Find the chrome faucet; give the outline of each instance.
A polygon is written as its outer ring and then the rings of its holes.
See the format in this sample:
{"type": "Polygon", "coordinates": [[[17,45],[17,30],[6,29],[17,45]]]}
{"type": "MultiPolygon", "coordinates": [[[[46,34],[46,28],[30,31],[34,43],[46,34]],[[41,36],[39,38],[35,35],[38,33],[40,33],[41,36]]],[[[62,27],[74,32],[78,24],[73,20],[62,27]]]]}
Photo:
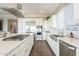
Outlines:
{"type": "Polygon", "coordinates": [[[6,37],[7,33],[6,34],[5,32],[3,37],[6,37]]]}
{"type": "Polygon", "coordinates": [[[60,32],[57,34],[62,35],[63,35],[63,32],[60,32]]]}

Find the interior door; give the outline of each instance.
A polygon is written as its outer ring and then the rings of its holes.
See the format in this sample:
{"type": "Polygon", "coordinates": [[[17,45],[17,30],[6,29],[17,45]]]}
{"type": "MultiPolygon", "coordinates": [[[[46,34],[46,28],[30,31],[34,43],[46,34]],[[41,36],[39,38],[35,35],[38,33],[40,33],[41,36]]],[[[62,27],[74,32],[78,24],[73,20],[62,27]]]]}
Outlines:
{"type": "Polygon", "coordinates": [[[0,31],[4,30],[3,29],[3,20],[0,20],[0,31]]]}

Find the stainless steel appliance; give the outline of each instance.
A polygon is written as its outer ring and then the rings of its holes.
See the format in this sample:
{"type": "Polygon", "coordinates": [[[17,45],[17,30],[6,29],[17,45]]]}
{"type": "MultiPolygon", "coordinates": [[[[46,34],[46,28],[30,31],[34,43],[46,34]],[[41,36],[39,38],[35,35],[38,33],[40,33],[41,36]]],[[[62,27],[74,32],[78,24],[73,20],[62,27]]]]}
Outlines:
{"type": "Polygon", "coordinates": [[[76,47],[73,46],[67,43],[60,40],[59,42],[60,52],[60,56],[76,56],[76,47]]]}
{"type": "Polygon", "coordinates": [[[37,39],[42,39],[42,26],[37,26],[37,39]]]}

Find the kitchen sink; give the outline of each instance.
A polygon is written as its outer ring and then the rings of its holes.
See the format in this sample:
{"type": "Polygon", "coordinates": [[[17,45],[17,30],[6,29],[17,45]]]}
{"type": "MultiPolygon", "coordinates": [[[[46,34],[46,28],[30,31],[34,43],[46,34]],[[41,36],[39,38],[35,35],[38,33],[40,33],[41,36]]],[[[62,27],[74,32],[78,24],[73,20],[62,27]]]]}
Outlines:
{"type": "Polygon", "coordinates": [[[57,41],[57,37],[65,37],[62,35],[50,35],[50,36],[53,40],[57,41]]]}
{"type": "Polygon", "coordinates": [[[50,35],[50,36],[53,40],[57,41],[57,38],[54,36],[50,35]]]}
{"type": "Polygon", "coordinates": [[[3,41],[21,41],[25,38],[29,36],[30,35],[18,35],[14,36],[3,39],[3,41]]]}
{"type": "Polygon", "coordinates": [[[60,37],[65,37],[62,35],[53,35],[51,36],[60,37]]]}

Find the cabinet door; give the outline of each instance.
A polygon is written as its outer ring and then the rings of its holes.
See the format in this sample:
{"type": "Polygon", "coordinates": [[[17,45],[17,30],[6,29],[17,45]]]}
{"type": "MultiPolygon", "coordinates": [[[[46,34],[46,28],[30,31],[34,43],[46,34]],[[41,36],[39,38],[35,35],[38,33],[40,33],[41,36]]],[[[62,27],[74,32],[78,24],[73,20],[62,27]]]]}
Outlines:
{"type": "Polygon", "coordinates": [[[25,56],[25,55],[29,56],[30,53],[33,45],[34,43],[34,39],[32,34],[31,36],[30,36],[23,40],[26,40],[24,41],[12,51],[6,55],[10,56],[25,56]]]}
{"type": "Polygon", "coordinates": [[[29,56],[34,43],[34,36],[32,34],[27,41],[27,44],[24,46],[27,48],[24,48],[24,57],[25,55],[29,56]]]}
{"type": "Polygon", "coordinates": [[[27,44],[29,43],[25,42],[23,43],[22,43],[20,47],[18,49],[17,56],[24,56],[25,49],[27,48],[27,44]]]}
{"type": "Polygon", "coordinates": [[[76,56],[79,56],[79,48],[76,48],[76,56]]]}
{"type": "Polygon", "coordinates": [[[50,47],[51,47],[52,44],[50,43],[52,42],[49,36],[47,39],[47,41],[50,47]]]}
{"type": "Polygon", "coordinates": [[[30,53],[33,45],[34,43],[34,39],[32,34],[31,36],[27,38],[25,42],[22,44],[21,45],[19,50],[18,55],[23,56],[29,56],[30,53]]]}
{"type": "Polygon", "coordinates": [[[59,56],[59,44],[58,37],[56,42],[53,38],[52,38],[49,36],[48,35],[47,41],[52,50],[55,54],[57,56],[59,56]]]}
{"type": "MultiPolygon", "coordinates": [[[[18,56],[19,48],[17,49],[16,47],[13,51],[9,52],[6,56],[18,56]]],[[[21,53],[21,52],[20,51],[20,53],[21,53]]]]}
{"type": "Polygon", "coordinates": [[[29,51],[29,44],[25,46],[26,48],[24,50],[24,56],[29,56],[30,52],[29,51]]]}
{"type": "Polygon", "coordinates": [[[32,43],[31,45],[30,41],[26,49],[25,50],[24,55],[25,55],[29,56],[32,48],[32,43]]]}
{"type": "Polygon", "coordinates": [[[53,41],[53,45],[52,49],[56,56],[56,52],[57,48],[56,50],[57,45],[55,41],[53,39],[52,43],[53,41]]]}
{"type": "Polygon", "coordinates": [[[27,38],[26,41],[23,42],[18,46],[11,52],[7,55],[9,56],[24,56],[25,48],[27,48],[28,40],[27,42],[27,38]]]}

